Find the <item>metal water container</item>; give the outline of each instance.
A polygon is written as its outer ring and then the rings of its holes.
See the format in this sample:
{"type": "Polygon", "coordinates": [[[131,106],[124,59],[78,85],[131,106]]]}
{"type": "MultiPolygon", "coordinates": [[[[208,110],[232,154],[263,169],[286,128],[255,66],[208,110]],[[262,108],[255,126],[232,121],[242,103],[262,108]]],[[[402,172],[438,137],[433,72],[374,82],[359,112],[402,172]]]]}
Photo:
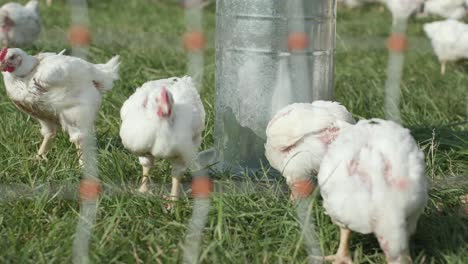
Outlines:
{"type": "Polygon", "coordinates": [[[273,103],[283,96],[283,104],[295,102],[311,102],[317,99],[331,99],[333,88],[336,0],[217,0],[216,12],[217,18],[216,25],[215,122],[215,146],[217,150],[220,168],[233,170],[237,172],[247,169],[255,171],[268,164],[264,156],[265,130],[269,120],[278,109],[273,103]],[[304,50],[290,50],[288,37],[296,31],[303,31],[307,37],[307,45],[304,50]]]}

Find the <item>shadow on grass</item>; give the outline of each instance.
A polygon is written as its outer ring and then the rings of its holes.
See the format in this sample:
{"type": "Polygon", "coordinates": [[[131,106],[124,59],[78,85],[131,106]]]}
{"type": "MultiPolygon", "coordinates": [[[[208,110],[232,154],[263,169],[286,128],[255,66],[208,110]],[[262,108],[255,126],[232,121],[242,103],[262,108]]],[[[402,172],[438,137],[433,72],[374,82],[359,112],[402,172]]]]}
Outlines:
{"type": "MultiPolygon", "coordinates": [[[[468,186],[468,178],[467,171],[463,167],[468,168],[468,124],[466,121],[450,125],[442,126],[422,126],[410,128],[412,134],[421,145],[435,145],[436,150],[439,154],[436,157],[437,167],[445,167],[442,162],[457,160],[460,164],[460,169],[461,175],[455,176],[444,175],[443,179],[438,179],[430,182],[430,200],[424,214],[420,218],[416,234],[412,237],[411,248],[413,257],[423,255],[423,262],[448,263],[448,257],[463,253],[467,250],[466,246],[468,242],[466,235],[468,231],[466,209],[466,205],[461,202],[462,196],[467,194],[468,186]]],[[[451,171],[447,168],[442,168],[442,171],[451,171]]]]}
{"type": "Polygon", "coordinates": [[[464,218],[462,214],[461,206],[445,208],[430,208],[426,214],[422,215],[419,221],[417,233],[413,236],[411,245],[413,255],[417,255],[421,254],[425,255],[427,261],[433,260],[437,263],[446,263],[446,256],[462,254],[466,249],[468,241],[465,236],[468,231],[466,217],[464,218]]]}
{"type": "Polygon", "coordinates": [[[442,149],[452,149],[456,150],[463,149],[468,149],[468,121],[464,121],[453,125],[441,126],[436,127],[426,126],[410,127],[411,132],[412,134],[418,142],[427,142],[432,140],[437,141],[442,149]],[[456,129],[453,128],[457,126],[460,127],[464,126],[466,130],[456,129]]]}
{"type": "MultiPolygon", "coordinates": [[[[411,255],[414,263],[452,263],[446,260],[451,256],[463,255],[463,252],[466,252],[466,246],[468,241],[465,237],[468,231],[467,222],[467,218],[462,215],[461,205],[456,206],[443,209],[429,206],[427,212],[420,217],[416,233],[411,237],[410,244],[411,255]]],[[[362,247],[362,252],[363,256],[369,257],[376,254],[383,254],[378,242],[374,235],[364,235],[354,232],[351,245],[357,246],[358,245],[362,247]]],[[[351,250],[355,251],[356,249],[352,247],[351,250]]]]}
{"type": "Polygon", "coordinates": [[[453,71],[456,70],[466,74],[467,72],[468,74],[468,59],[465,59],[450,63],[447,65],[449,66],[447,70],[448,70],[449,73],[451,69],[453,71]]]}

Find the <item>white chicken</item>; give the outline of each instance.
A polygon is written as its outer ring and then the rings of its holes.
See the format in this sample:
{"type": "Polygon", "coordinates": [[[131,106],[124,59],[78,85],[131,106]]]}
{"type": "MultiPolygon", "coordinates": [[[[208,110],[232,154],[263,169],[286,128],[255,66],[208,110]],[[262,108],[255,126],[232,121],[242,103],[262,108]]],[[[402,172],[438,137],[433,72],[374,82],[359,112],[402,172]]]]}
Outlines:
{"type": "Polygon", "coordinates": [[[143,168],[143,174],[142,183],[139,189],[140,192],[148,192],[149,172],[154,163],[154,159],[167,159],[171,161],[172,167],[172,185],[170,199],[177,200],[180,192],[180,182],[184,172],[195,161],[202,139],[205,121],[205,111],[199,95],[194,85],[191,77],[186,76],[181,78],[170,78],[147,82],[140,87],[125,101],[120,112],[122,121],[120,135],[124,146],[129,150],[139,156],[139,161],[143,168]]]}
{"type": "Polygon", "coordinates": [[[468,58],[468,25],[455,20],[446,20],[444,21],[438,21],[424,24],[423,28],[426,34],[430,39],[435,53],[441,64],[441,73],[445,75],[446,69],[446,63],[450,61],[455,61],[468,58]]]}
{"type": "Polygon", "coordinates": [[[326,257],[325,260],[333,260],[337,263],[352,263],[348,253],[348,246],[351,230],[365,234],[372,233],[376,235],[389,263],[406,263],[410,261],[409,254],[409,237],[415,230],[418,219],[424,208],[428,199],[427,184],[424,172],[424,155],[410,134],[409,130],[392,121],[387,121],[379,119],[360,120],[356,125],[347,127],[330,146],[321,164],[318,179],[324,207],[334,223],[340,226],[340,244],[336,255],[326,257]]]}
{"type": "Polygon", "coordinates": [[[17,3],[5,3],[0,9],[0,25],[1,29],[0,34],[0,41],[3,45],[7,46],[11,45],[16,46],[21,46],[30,44],[38,38],[41,30],[41,23],[38,6],[39,4],[38,0],[31,0],[24,6],[17,3]]]}
{"type": "Polygon", "coordinates": [[[458,20],[463,18],[467,13],[467,0],[428,0],[423,3],[422,10],[421,10],[423,14],[432,14],[440,16],[449,19],[456,19],[458,20]]]}
{"type": "Polygon", "coordinates": [[[338,0],[338,2],[340,2],[344,4],[346,6],[350,8],[354,8],[362,5],[366,3],[374,3],[378,2],[383,3],[387,0],[338,0]]]}
{"type": "Polygon", "coordinates": [[[294,192],[295,184],[310,180],[318,171],[320,164],[329,144],[337,137],[343,127],[354,123],[352,116],[345,107],[336,102],[322,101],[315,101],[311,104],[305,103],[297,103],[289,105],[278,111],[268,124],[266,131],[267,140],[265,146],[265,154],[271,166],[280,172],[285,177],[288,184],[292,190],[291,197],[292,200],[296,199],[294,192]]]}
{"type": "Polygon", "coordinates": [[[424,0],[385,0],[387,6],[392,14],[394,22],[399,19],[406,19],[412,14],[422,5],[423,1],[424,0]]]}
{"type": "Polygon", "coordinates": [[[115,56],[105,64],[92,64],[79,58],[52,53],[41,53],[36,56],[32,56],[17,48],[4,48],[0,54],[0,62],[7,94],[17,108],[38,120],[41,126],[41,133],[44,138],[38,153],[38,157],[45,159],[51,142],[59,126],[70,135],[70,140],[79,148],[88,134],[93,130],[97,112],[100,106],[102,94],[112,89],[114,81],[118,79],[119,57],[115,56]]]}

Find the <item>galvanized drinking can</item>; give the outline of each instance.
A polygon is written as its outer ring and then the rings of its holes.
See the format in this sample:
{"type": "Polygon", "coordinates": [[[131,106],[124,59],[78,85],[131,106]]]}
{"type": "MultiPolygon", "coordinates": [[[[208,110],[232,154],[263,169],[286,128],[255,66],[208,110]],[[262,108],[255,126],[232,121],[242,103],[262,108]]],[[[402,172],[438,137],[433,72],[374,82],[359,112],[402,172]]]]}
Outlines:
{"type": "Polygon", "coordinates": [[[216,26],[215,121],[215,143],[221,168],[239,170],[257,170],[266,164],[264,155],[265,131],[268,122],[277,109],[272,104],[274,96],[283,95],[290,98],[284,98],[283,102],[311,102],[317,99],[331,99],[333,88],[334,58],[335,42],[336,0],[296,0],[292,1],[272,0],[217,0],[216,13],[217,17],[216,26]],[[278,82],[285,83],[285,77],[291,84],[278,86],[278,82]],[[288,69],[284,70],[284,62],[285,58],[288,69]],[[303,34],[307,39],[300,39],[303,34]],[[286,72],[289,76],[282,77],[286,72]]]}

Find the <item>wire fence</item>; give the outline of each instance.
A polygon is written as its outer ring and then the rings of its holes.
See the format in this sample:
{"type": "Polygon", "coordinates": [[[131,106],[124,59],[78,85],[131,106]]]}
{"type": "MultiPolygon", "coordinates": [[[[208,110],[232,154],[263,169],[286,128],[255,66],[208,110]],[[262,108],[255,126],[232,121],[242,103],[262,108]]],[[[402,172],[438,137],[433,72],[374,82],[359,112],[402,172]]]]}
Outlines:
{"type": "MultiPolygon", "coordinates": [[[[106,182],[102,191],[98,173],[96,139],[92,128],[83,128],[87,132],[80,147],[82,163],[82,179],[79,185],[68,184],[58,185],[45,184],[34,186],[20,184],[8,185],[0,185],[0,202],[6,202],[22,199],[39,199],[45,196],[80,201],[80,213],[73,244],[73,263],[89,263],[90,240],[99,206],[99,199],[117,196],[141,196],[133,185],[113,185],[106,182]]],[[[219,182],[209,179],[207,170],[203,169],[193,173],[193,182],[183,187],[193,196],[192,216],[187,224],[187,231],[182,248],[184,252],[184,263],[198,263],[201,250],[201,238],[206,225],[213,195],[243,195],[269,193],[273,190],[278,190],[277,195],[284,195],[289,191],[285,183],[243,181],[219,182]]],[[[181,37],[187,58],[187,73],[193,77],[199,90],[203,88],[204,62],[204,49],[213,48],[213,42],[206,39],[203,24],[203,9],[208,3],[202,0],[185,0],[180,3],[185,12],[185,32],[181,37]]],[[[405,35],[407,21],[402,21],[394,25],[389,43],[390,55],[387,73],[386,94],[386,108],[387,117],[397,121],[401,120],[399,109],[400,94],[399,89],[404,58],[403,53],[407,47],[407,39],[405,35]]],[[[72,46],[72,55],[83,58],[88,57],[92,26],[89,22],[87,0],[69,0],[72,22],[68,34],[68,40],[72,46]]],[[[296,203],[296,211],[302,231],[302,235],[309,257],[309,263],[319,262],[315,257],[322,256],[311,211],[315,196],[312,195],[313,189],[307,189],[296,203]]],[[[93,39],[94,45],[111,45],[116,42],[122,45],[138,43],[142,48],[148,47],[150,43],[161,48],[174,48],[175,39],[163,38],[153,34],[139,34],[115,32],[106,32],[96,27],[93,31],[100,32],[93,39]]],[[[385,38],[375,37],[364,40],[351,36],[337,36],[337,52],[345,52],[350,49],[368,50],[385,48],[385,38]]],[[[305,25],[294,20],[288,27],[288,40],[290,52],[303,51],[307,46],[305,39],[305,25]]],[[[294,56],[295,69],[303,69],[295,75],[299,80],[294,83],[306,85],[311,82],[305,56],[294,56]]],[[[416,49],[420,52],[430,53],[432,50],[427,39],[409,37],[409,41],[414,44],[410,48],[416,49]]],[[[291,1],[288,13],[290,17],[303,17],[302,1],[291,1]]],[[[51,30],[46,32],[41,41],[54,41],[54,39],[62,39],[64,32],[59,30],[51,30]]],[[[170,185],[152,185],[153,192],[144,196],[158,196],[170,189],[170,185]]],[[[452,177],[450,184],[467,185],[466,176],[452,177]]],[[[468,97],[466,97],[466,114],[468,118],[468,97]]],[[[293,89],[305,89],[298,87],[293,87],[293,89]]]]}

